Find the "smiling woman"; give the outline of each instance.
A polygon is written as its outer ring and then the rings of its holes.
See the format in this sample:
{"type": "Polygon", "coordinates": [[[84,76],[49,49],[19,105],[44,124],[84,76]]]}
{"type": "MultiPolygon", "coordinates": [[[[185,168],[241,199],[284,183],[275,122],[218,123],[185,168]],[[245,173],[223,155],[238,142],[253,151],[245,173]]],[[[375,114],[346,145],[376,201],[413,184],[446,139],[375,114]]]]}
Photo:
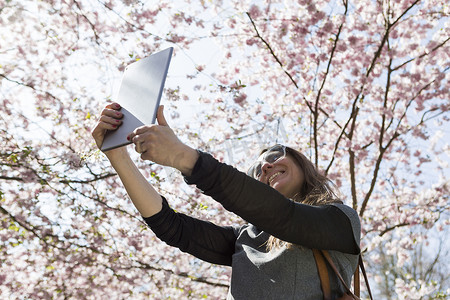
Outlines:
{"type": "MultiPolygon", "coordinates": [[[[221,226],[178,213],[171,209],[166,199],[157,192],[140,173],[123,147],[104,152],[120,177],[132,201],[156,236],[168,244],[208,262],[232,267],[232,277],[227,299],[322,299],[323,295],[312,249],[328,250],[348,286],[357,266],[359,257],[360,223],[356,211],[342,204],[334,192],[332,183],[318,172],[313,165],[305,156],[289,147],[276,145],[264,151],[246,174],[213,158],[210,154],[196,150],[182,143],[167,124],[161,106],[157,115],[158,125],[140,127],[128,136],[143,159],[176,168],[184,175],[186,183],[195,185],[204,193],[219,202],[226,209],[238,215],[249,223],[241,226],[221,226]]],[[[101,145],[106,130],[114,130],[121,124],[120,105],[111,104],[104,109],[97,125],[92,133],[97,145],[101,145]]],[[[341,296],[346,292],[336,277],[330,277],[331,291],[335,296],[341,296]]]]}
{"type": "MultiPolygon", "coordinates": [[[[337,195],[338,193],[336,186],[326,177],[319,172],[308,158],[301,153],[292,148],[277,144],[269,148],[262,150],[261,154],[255,163],[251,166],[247,172],[248,175],[272,187],[286,197],[296,202],[311,205],[322,205],[334,203],[343,204],[337,195]]],[[[270,249],[283,243],[289,248],[291,243],[285,243],[276,238],[271,236],[267,243],[267,248],[270,249]]]]}
{"type": "Polygon", "coordinates": [[[279,144],[263,150],[259,158],[249,169],[247,174],[252,177],[271,186],[287,197],[299,202],[306,203],[314,205],[324,201],[340,202],[337,197],[334,184],[327,178],[320,173],[309,160],[301,153],[291,148],[279,144]],[[280,177],[277,175],[285,175],[280,177]]]}
{"type": "Polygon", "coordinates": [[[258,180],[267,184],[288,198],[293,198],[302,191],[304,182],[304,173],[298,162],[296,162],[295,157],[287,154],[287,148],[282,145],[276,145],[263,152],[254,165],[249,170],[248,174],[258,180]]]}

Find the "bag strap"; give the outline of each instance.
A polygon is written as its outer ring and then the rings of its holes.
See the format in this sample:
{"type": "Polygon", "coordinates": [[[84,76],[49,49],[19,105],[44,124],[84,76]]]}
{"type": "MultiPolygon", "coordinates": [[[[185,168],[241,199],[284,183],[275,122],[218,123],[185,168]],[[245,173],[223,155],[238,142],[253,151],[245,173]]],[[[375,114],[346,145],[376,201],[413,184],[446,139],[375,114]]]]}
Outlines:
{"type": "MultiPolygon", "coordinates": [[[[354,294],[358,297],[360,297],[360,269],[361,268],[357,267],[354,274],[354,283],[353,281],[354,294]]],[[[359,255],[359,260],[361,259],[361,255],[359,255]]],[[[361,261],[362,263],[362,260],[361,261]]]]}
{"type": "Polygon", "coordinates": [[[354,288],[356,293],[357,291],[357,296],[350,291],[350,290],[344,281],[338,270],[335,265],[331,257],[328,252],[329,251],[323,250],[321,250],[321,252],[332,268],[333,270],[341,281],[348,293],[350,293],[352,297],[356,298],[354,299],[359,299],[360,284],[359,275],[359,268],[360,268],[363,274],[369,295],[370,299],[373,300],[373,298],[370,287],[367,275],[365,271],[365,269],[361,253],[359,256],[359,263],[358,261],[359,267],[355,272],[354,277],[354,288]]]}
{"type": "Polygon", "coordinates": [[[323,250],[321,250],[321,252],[329,264],[332,268],[335,273],[340,280],[346,290],[347,294],[349,294],[352,298],[357,299],[359,299],[359,297],[358,297],[353,293],[345,282],[334,263],[331,257],[328,252],[329,251],[323,250]]]}
{"type": "Polygon", "coordinates": [[[323,300],[331,300],[331,290],[328,272],[323,256],[320,251],[316,249],[312,249],[313,253],[316,263],[320,280],[322,291],[324,296],[323,300]]]}
{"type": "MultiPolygon", "coordinates": [[[[373,300],[373,298],[370,287],[367,275],[365,269],[364,264],[362,259],[362,255],[360,253],[359,258],[359,267],[360,267],[364,277],[366,284],[369,295],[371,300],[373,300]]],[[[359,276],[358,277],[359,279],[359,276]]]]}

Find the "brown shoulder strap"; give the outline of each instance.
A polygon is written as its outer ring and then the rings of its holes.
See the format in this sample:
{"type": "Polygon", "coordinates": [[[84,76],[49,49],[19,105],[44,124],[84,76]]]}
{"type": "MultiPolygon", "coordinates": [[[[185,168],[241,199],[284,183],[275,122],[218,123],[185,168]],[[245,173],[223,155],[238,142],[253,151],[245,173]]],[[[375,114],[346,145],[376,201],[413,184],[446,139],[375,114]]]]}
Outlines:
{"type": "Polygon", "coordinates": [[[373,298],[370,287],[369,283],[363,262],[361,253],[359,256],[359,263],[358,261],[359,266],[354,274],[355,278],[354,285],[355,283],[355,293],[357,290],[357,296],[351,292],[334,264],[331,257],[327,251],[323,250],[321,250],[322,253],[342,283],[347,290],[355,299],[359,299],[360,284],[359,277],[359,271],[358,269],[361,268],[366,284],[370,299],[373,300],[373,298]]]}
{"type": "Polygon", "coordinates": [[[312,249],[315,260],[316,263],[319,276],[322,290],[324,296],[324,300],[331,300],[331,290],[328,272],[325,261],[322,254],[319,250],[315,249],[312,249]]]}
{"type": "Polygon", "coordinates": [[[354,284],[353,282],[354,294],[358,297],[360,297],[360,273],[359,271],[360,269],[357,265],[357,267],[354,274],[354,284]]]}
{"type": "Polygon", "coordinates": [[[362,259],[362,255],[360,253],[359,258],[359,267],[360,267],[364,277],[366,284],[369,295],[371,300],[373,300],[373,298],[370,287],[367,275],[366,274],[364,264],[362,259]]]}
{"type": "Polygon", "coordinates": [[[332,268],[335,273],[345,288],[347,293],[351,295],[354,299],[360,299],[355,295],[353,293],[345,282],[338,270],[333,261],[331,257],[328,252],[329,251],[323,250],[321,251],[327,261],[332,268]]]}
{"type": "Polygon", "coordinates": [[[360,295],[360,287],[359,268],[362,271],[366,284],[370,299],[373,300],[373,298],[370,287],[367,275],[365,269],[361,253],[359,256],[359,266],[356,270],[354,276],[354,287],[355,293],[352,293],[340,274],[331,257],[326,250],[322,250],[312,249],[316,263],[321,283],[322,291],[324,295],[325,300],[331,299],[331,289],[329,280],[327,267],[323,258],[324,256],[346,289],[350,296],[351,296],[355,299],[359,299],[360,295]]]}

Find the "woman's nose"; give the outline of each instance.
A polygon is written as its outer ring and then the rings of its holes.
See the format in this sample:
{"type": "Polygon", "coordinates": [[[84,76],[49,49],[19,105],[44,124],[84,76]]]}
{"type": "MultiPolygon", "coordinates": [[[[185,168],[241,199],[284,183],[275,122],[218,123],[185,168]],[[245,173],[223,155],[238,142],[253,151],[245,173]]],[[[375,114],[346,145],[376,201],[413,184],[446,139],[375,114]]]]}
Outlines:
{"type": "Polygon", "coordinates": [[[273,167],[273,164],[268,162],[264,162],[262,165],[261,170],[262,170],[262,174],[268,173],[267,172],[268,170],[273,167]]]}

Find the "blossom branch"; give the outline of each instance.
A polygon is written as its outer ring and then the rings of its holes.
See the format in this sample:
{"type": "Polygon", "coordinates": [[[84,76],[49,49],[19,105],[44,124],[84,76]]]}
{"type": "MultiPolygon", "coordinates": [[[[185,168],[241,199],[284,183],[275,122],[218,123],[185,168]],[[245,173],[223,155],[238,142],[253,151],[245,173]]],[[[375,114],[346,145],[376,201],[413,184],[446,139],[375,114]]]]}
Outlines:
{"type": "Polygon", "coordinates": [[[19,177],[2,176],[1,176],[0,175],[0,179],[3,180],[18,181],[22,182],[24,181],[23,178],[19,177]]]}
{"type": "Polygon", "coordinates": [[[391,79],[392,70],[391,68],[392,62],[391,58],[387,67],[387,77],[386,82],[384,99],[383,106],[382,119],[380,132],[379,137],[379,143],[378,147],[379,153],[375,164],[370,186],[368,192],[367,192],[361,205],[361,209],[359,213],[362,218],[365,211],[366,207],[375,187],[378,177],[378,175],[382,160],[385,152],[396,137],[395,133],[393,137],[386,146],[387,147],[383,147],[384,134],[387,129],[385,128],[386,116],[386,111],[389,92],[391,79]]]}
{"type": "Polygon", "coordinates": [[[99,45],[100,45],[100,41],[99,43],[100,38],[98,34],[95,26],[92,22],[86,15],[82,13],[82,9],[81,6],[78,1],[74,0],[73,1],[80,12],[80,14],[79,15],[84,18],[89,25],[94,35],[96,44],[99,45]]]}
{"type": "MultiPolygon", "coordinates": [[[[65,242],[66,246],[64,247],[59,246],[56,242],[60,240],[58,236],[53,234],[48,233],[44,236],[38,233],[34,225],[30,225],[25,222],[20,221],[13,215],[0,205],[0,212],[6,215],[15,223],[20,226],[27,231],[30,232],[48,247],[56,248],[62,251],[66,251],[74,247],[78,249],[84,249],[92,252],[98,254],[103,255],[108,257],[112,254],[101,251],[95,247],[90,246],[71,242],[67,238],[65,242]],[[52,237],[49,241],[48,237],[52,237]]],[[[219,282],[212,281],[202,277],[197,277],[190,274],[186,272],[181,272],[179,273],[172,270],[166,268],[158,267],[153,266],[141,261],[137,260],[135,262],[139,264],[138,268],[143,269],[161,271],[167,272],[173,275],[178,276],[189,279],[193,281],[207,284],[212,286],[228,288],[230,285],[219,282]]],[[[113,268],[109,266],[98,263],[98,266],[102,265],[110,269],[115,273],[116,273],[119,268],[123,270],[127,269],[136,268],[131,266],[127,268],[119,265],[113,268]]]]}
{"type": "Polygon", "coordinates": [[[9,81],[18,85],[24,86],[30,88],[35,91],[41,93],[42,93],[52,98],[53,99],[57,100],[57,97],[47,91],[45,91],[38,89],[33,85],[21,82],[11,79],[4,74],[0,73],[0,77],[5,79],[5,80],[9,81]]]}
{"type": "Polygon", "coordinates": [[[270,45],[261,35],[258,30],[254,21],[251,17],[249,12],[246,12],[246,14],[250,20],[251,23],[256,33],[256,35],[263,43],[267,48],[273,57],[280,66],[281,68],[284,72],[289,78],[296,88],[298,88],[298,86],[296,82],[293,78],[291,74],[286,70],[284,68],[283,64],[277,56],[274,51],[270,45]]]}
{"type": "Polygon", "coordinates": [[[393,71],[396,71],[400,69],[406,65],[412,62],[427,56],[434,52],[445,45],[450,39],[450,37],[449,37],[442,42],[434,47],[429,51],[427,51],[416,57],[410,59],[404,62],[393,68],[393,71]]]}
{"type": "Polygon", "coordinates": [[[98,175],[97,175],[92,178],[83,180],[67,179],[60,180],[59,182],[65,184],[77,183],[78,184],[84,184],[91,183],[97,181],[106,179],[117,175],[116,173],[106,173],[108,174],[98,175]]]}
{"type": "Polygon", "coordinates": [[[385,44],[388,40],[389,34],[391,30],[407,13],[409,11],[417,4],[421,1],[417,0],[411,4],[394,22],[390,23],[389,24],[389,19],[386,20],[386,29],[377,51],[375,53],[371,63],[366,73],[366,77],[368,77],[374,67],[375,66],[377,61],[380,56],[385,44]]]}
{"type": "Polygon", "coordinates": [[[407,222],[402,222],[404,223],[397,224],[393,226],[388,227],[381,231],[379,234],[380,237],[384,235],[389,232],[401,227],[409,226],[411,224],[407,222]]]}
{"type": "MultiPolygon", "coordinates": [[[[319,104],[321,95],[329,74],[332,63],[337,46],[340,39],[340,35],[345,22],[345,18],[347,14],[348,10],[348,3],[345,1],[343,1],[344,7],[344,17],[341,24],[339,26],[338,31],[334,40],[333,46],[331,50],[323,80],[322,79],[321,85],[317,93],[313,115],[313,134],[315,154],[315,166],[318,167],[319,163],[319,151],[318,146],[319,148],[318,137],[318,130],[319,104]]],[[[338,138],[337,145],[340,141],[338,138]]]]}

